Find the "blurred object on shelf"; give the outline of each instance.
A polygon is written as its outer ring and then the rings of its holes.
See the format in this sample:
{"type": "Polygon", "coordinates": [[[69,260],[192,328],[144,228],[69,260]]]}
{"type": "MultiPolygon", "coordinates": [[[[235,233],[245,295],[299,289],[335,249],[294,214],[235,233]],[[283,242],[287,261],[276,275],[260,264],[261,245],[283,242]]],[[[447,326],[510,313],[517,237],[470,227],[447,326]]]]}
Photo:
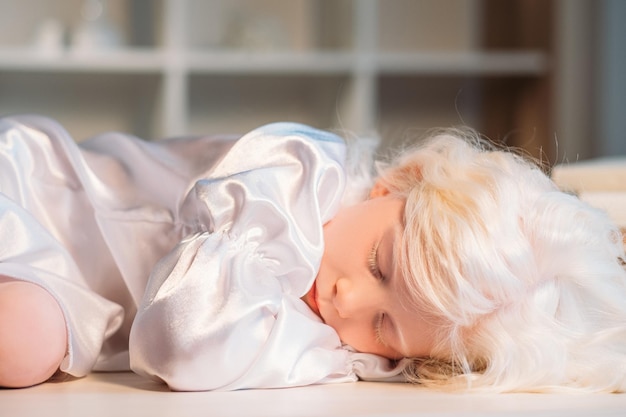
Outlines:
{"type": "Polygon", "coordinates": [[[58,19],[50,18],[45,18],[37,27],[33,39],[33,47],[41,54],[45,56],[56,56],[63,51],[65,42],[65,29],[62,23],[58,19]]]}
{"type": "Polygon", "coordinates": [[[106,0],[84,0],[81,9],[81,18],[80,22],[72,35],[71,43],[73,51],[87,52],[95,50],[102,50],[113,49],[121,47],[124,43],[120,32],[112,20],[108,17],[106,0]]]}
{"type": "Polygon", "coordinates": [[[248,50],[268,50],[285,49],[290,46],[288,43],[288,34],[282,22],[268,13],[263,15],[247,13],[239,10],[234,10],[231,14],[225,27],[221,41],[221,46],[228,48],[248,50]]]}

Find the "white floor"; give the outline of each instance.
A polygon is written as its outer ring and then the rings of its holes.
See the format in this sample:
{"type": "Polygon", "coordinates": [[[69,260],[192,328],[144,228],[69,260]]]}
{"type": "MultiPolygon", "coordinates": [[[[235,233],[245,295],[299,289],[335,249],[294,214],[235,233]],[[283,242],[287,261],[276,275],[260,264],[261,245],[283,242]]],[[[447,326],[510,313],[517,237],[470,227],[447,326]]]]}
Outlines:
{"type": "Polygon", "coordinates": [[[369,383],[365,382],[274,390],[255,390],[231,392],[171,393],[163,386],[143,379],[131,373],[94,374],[86,378],[71,381],[47,383],[36,387],[19,390],[0,390],[0,417],[38,416],[53,417],[61,416],[65,417],[180,416],[282,416],[290,417],[305,416],[425,416],[566,416],[571,417],[626,416],[626,394],[500,394],[494,395],[472,394],[448,394],[430,391],[406,384],[369,383]]]}

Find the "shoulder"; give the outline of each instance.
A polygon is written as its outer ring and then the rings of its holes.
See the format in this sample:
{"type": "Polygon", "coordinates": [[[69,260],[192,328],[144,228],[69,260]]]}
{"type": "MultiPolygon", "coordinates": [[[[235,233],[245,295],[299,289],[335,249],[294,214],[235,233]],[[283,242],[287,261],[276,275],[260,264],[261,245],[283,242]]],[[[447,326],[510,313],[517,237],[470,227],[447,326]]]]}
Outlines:
{"type": "Polygon", "coordinates": [[[302,157],[312,153],[320,157],[338,161],[343,165],[346,155],[346,143],[341,137],[331,132],[303,124],[291,122],[276,122],[259,127],[249,132],[241,138],[238,145],[250,150],[254,149],[256,153],[264,151],[273,154],[279,154],[285,151],[292,153],[297,150],[296,155],[302,157]]]}
{"type": "Polygon", "coordinates": [[[291,122],[276,122],[274,123],[266,124],[250,132],[252,134],[259,134],[283,137],[299,137],[308,140],[331,143],[344,144],[343,139],[331,132],[315,128],[311,126],[299,123],[291,122]]]}
{"type": "Polygon", "coordinates": [[[346,153],[346,147],[343,139],[333,133],[302,124],[289,122],[279,122],[265,125],[255,129],[242,136],[222,159],[212,175],[213,178],[222,178],[233,174],[268,168],[291,168],[304,166],[316,171],[322,171],[334,167],[342,171],[345,163],[346,153]]]}

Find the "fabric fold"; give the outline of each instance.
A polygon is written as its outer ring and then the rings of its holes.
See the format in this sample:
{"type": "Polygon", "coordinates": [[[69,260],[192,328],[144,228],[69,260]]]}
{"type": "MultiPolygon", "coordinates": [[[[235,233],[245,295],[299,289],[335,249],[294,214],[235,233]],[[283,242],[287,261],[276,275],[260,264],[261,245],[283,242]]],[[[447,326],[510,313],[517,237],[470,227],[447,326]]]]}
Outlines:
{"type": "Polygon", "coordinates": [[[338,136],[299,124],[277,123],[261,127],[241,137],[211,136],[149,142],[121,133],[106,133],[77,144],[60,124],[37,115],[0,118],[0,233],[7,237],[0,242],[0,275],[32,282],[48,290],[62,306],[68,330],[68,351],[60,370],[79,377],[93,370],[132,370],[163,381],[175,390],[270,388],[356,380],[359,375],[389,377],[393,372],[381,357],[366,359],[342,345],[335,331],[323,323],[300,299],[314,282],[323,251],[323,226],[339,209],[345,190],[345,144],[338,136]]]}

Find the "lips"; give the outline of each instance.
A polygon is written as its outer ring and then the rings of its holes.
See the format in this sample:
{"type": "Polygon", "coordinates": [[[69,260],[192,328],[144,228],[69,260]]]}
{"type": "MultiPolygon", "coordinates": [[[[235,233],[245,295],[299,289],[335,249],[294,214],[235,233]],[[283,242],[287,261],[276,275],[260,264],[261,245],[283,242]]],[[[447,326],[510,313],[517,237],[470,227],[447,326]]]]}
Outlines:
{"type": "Polygon", "coordinates": [[[315,314],[321,318],[321,316],[318,304],[317,282],[314,281],[312,286],[308,293],[302,298],[308,306],[315,314]]]}

